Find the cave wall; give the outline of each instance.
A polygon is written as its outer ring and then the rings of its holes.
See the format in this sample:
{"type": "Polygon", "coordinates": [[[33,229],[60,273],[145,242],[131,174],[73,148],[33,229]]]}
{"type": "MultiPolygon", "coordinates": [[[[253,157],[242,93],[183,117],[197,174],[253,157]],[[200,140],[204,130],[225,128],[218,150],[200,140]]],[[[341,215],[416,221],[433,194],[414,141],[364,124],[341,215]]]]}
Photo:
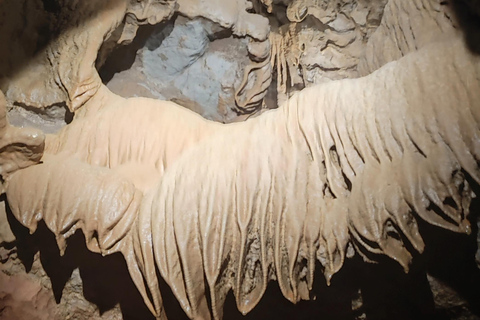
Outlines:
{"type": "MultiPolygon", "coordinates": [[[[189,12],[168,13],[169,18],[161,23],[127,28],[128,3],[124,1],[107,1],[94,3],[75,1],[6,0],[0,4],[0,40],[10,48],[0,51],[0,89],[6,94],[10,123],[19,126],[34,126],[48,133],[56,132],[71,120],[72,114],[103,82],[114,92],[124,97],[141,96],[175,101],[209,119],[221,122],[240,121],[278,106],[297,91],[316,84],[347,78],[355,78],[369,74],[386,64],[456,32],[476,9],[474,2],[462,3],[433,0],[402,1],[398,0],[286,1],[254,1],[252,11],[269,20],[269,55],[259,54],[262,73],[250,74],[244,70],[251,64],[251,37],[235,35],[229,25],[189,12]],[[245,78],[247,88],[260,93],[261,101],[250,108],[238,108],[236,95],[245,78]],[[129,62],[122,61],[129,54],[129,62]]],[[[64,257],[60,256],[51,234],[46,229],[31,235],[14,221],[2,204],[0,223],[0,319],[146,319],[151,317],[129,277],[122,257],[105,258],[87,251],[79,233],[64,257]]],[[[458,251],[447,239],[436,244],[446,248],[444,252],[432,250],[425,255],[431,260],[410,275],[373,266],[348,268],[332,288],[339,302],[329,301],[335,306],[330,309],[310,303],[280,307],[276,317],[309,319],[312,312],[325,314],[327,318],[354,319],[381,319],[393,311],[408,318],[424,306],[427,314],[443,319],[478,319],[479,314],[473,303],[478,296],[479,234],[474,245],[471,238],[455,238],[453,243],[464,248],[458,251]],[[434,264],[443,257],[455,261],[442,269],[434,264]],[[350,274],[357,273],[370,280],[368,285],[350,274]],[[383,291],[394,293],[382,298],[383,291]],[[371,275],[372,271],[378,275],[375,281],[371,275]]],[[[250,319],[263,318],[281,300],[272,288],[260,310],[249,315],[250,319]]],[[[232,319],[241,315],[231,309],[232,319]]]]}

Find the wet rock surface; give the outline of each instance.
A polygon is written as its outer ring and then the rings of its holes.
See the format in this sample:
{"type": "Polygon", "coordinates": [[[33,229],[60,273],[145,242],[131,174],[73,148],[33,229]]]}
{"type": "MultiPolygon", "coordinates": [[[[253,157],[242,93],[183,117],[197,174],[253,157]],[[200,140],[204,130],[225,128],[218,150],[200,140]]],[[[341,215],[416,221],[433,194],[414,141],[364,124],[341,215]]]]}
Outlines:
{"type": "MultiPolygon", "coordinates": [[[[263,5],[257,10],[270,19],[272,30],[271,40],[275,82],[269,92],[269,101],[263,108],[273,108],[299,89],[323,82],[364,75],[419,48],[456,28],[455,15],[446,1],[273,1],[273,11],[268,13],[263,5]]],[[[237,311],[233,297],[227,298],[228,319],[311,319],[313,314],[323,314],[326,319],[480,319],[479,305],[480,279],[480,222],[477,218],[471,237],[460,239],[448,233],[440,234],[447,240],[432,244],[433,252],[426,252],[427,258],[410,274],[406,275],[396,266],[388,264],[357,267],[354,257],[328,288],[320,274],[316,278],[315,287],[316,300],[292,305],[282,297],[276,284],[272,284],[259,306],[245,317],[237,311]]],[[[0,211],[0,319],[152,319],[131,279],[121,256],[104,257],[87,251],[82,234],[78,234],[71,240],[65,256],[60,256],[53,235],[44,228],[31,235],[4,211],[0,211]]],[[[234,110],[235,92],[248,62],[247,42],[219,29],[204,19],[189,19],[179,16],[175,21],[156,26],[141,27],[132,45],[115,49],[107,58],[100,71],[103,80],[111,90],[125,97],[140,96],[175,101],[212,120],[223,122],[237,121],[239,116],[234,110]],[[119,66],[126,54],[130,55],[128,64],[119,66]]],[[[14,126],[40,128],[47,133],[54,133],[70,121],[72,115],[60,101],[66,100],[65,93],[57,87],[42,103],[42,112],[9,100],[9,120],[14,126]]],[[[49,1],[26,2],[30,16],[40,12],[37,23],[24,30],[51,28],[49,1]]],[[[31,59],[38,48],[47,43],[41,31],[21,34],[21,42],[37,44],[23,49],[17,59],[31,59]]],[[[168,288],[164,288],[167,312],[173,314],[172,319],[186,318],[168,288]]],[[[10,31],[1,30],[6,42],[11,40],[10,31]]],[[[31,101],[34,94],[21,101],[31,101]]],[[[477,207],[471,209],[478,218],[477,207]]],[[[19,93],[12,88],[12,96],[19,93]]]]}

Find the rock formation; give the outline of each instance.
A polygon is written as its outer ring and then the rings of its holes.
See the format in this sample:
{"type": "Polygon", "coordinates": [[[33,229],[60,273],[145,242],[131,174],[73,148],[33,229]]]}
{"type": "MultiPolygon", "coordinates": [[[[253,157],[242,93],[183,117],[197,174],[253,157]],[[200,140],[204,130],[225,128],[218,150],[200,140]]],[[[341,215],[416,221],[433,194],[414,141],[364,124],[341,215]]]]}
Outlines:
{"type": "Polygon", "coordinates": [[[455,319],[476,317],[480,277],[478,251],[478,209],[480,142],[480,61],[478,7],[475,1],[320,1],[312,0],[204,1],[55,1],[4,2],[0,7],[5,23],[0,25],[0,37],[13,43],[11,51],[2,51],[1,84],[7,99],[0,99],[0,171],[5,208],[0,213],[0,318],[144,319],[149,318],[233,319],[248,312],[250,319],[282,317],[308,319],[313,315],[345,319],[366,319],[436,317],[455,319]],[[278,295],[298,305],[292,312],[270,303],[274,286],[278,295]],[[132,67],[114,75],[121,57],[129,53],[132,67]],[[222,123],[257,116],[246,121],[227,125],[207,120],[182,106],[222,123]],[[7,116],[13,124],[31,123],[42,130],[10,126],[7,116]],[[7,11],[27,14],[21,22],[7,11]],[[351,275],[362,271],[365,279],[351,275]],[[361,270],[376,270],[373,276],[361,270]]]}

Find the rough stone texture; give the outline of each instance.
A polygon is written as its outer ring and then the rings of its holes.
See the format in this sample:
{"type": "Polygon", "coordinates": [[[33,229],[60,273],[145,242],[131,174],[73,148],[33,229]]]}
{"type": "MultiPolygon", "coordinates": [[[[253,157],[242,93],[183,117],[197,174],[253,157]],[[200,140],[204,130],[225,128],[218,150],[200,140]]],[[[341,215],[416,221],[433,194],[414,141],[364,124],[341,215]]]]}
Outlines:
{"type": "Polygon", "coordinates": [[[366,43],[372,33],[380,23],[386,1],[382,0],[372,1],[353,1],[349,0],[333,1],[305,0],[296,0],[292,1],[273,1],[272,8],[271,22],[274,27],[271,37],[273,51],[272,56],[276,65],[277,81],[277,88],[280,104],[289,96],[300,89],[328,81],[356,77],[359,60],[364,54],[366,43]]]}
{"type": "Polygon", "coordinates": [[[455,1],[429,0],[401,1],[403,0],[390,0],[385,8],[381,24],[375,31],[369,40],[367,46],[366,51],[358,67],[359,75],[365,75],[370,73],[387,63],[391,61],[397,60],[410,52],[414,52],[429,43],[437,41],[454,31],[454,25],[455,15],[452,8],[455,1]]]}
{"type": "MultiPolygon", "coordinates": [[[[4,43],[13,43],[11,50],[1,52],[0,67],[0,89],[6,94],[10,109],[15,113],[14,121],[19,124],[34,124],[40,127],[44,124],[50,132],[65,124],[65,120],[49,117],[59,108],[67,108],[72,112],[81,107],[95,94],[102,82],[95,67],[100,68],[115,47],[131,43],[141,25],[158,23],[171,18],[175,10],[191,19],[203,19],[206,32],[193,28],[188,29],[189,45],[199,48],[199,52],[176,52],[190,61],[179,61],[177,73],[185,78],[175,81],[161,79],[154,67],[146,77],[154,79],[147,86],[141,76],[134,74],[134,87],[144,87],[136,93],[159,98],[158,90],[166,92],[165,85],[173,92],[165,96],[185,103],[189,107],[213,119],[228,121],[240,114],[249,114],[259,110],[271,79],[270,55],[268,37],[268,20],[257,14],[248,12],[248,1],[236,0],[225,6],[221,2],[192,0],[142,1],[115,0],[101,1],[58,0],[46,1],[38,0],[22,1],[7,0],[0,5],[0,15],[5,17],[0,25],[0,40],[4,43]],[[46,115],[56,123],[40,121],[28,112],[32,110],[46,115]],[[212,46],[213,50],[204,56],[208,41],[217,37],[227,38],[212,46]],[[207,77],[213,88],[192,85],[195,80],[204,83],[207,77]],[[190,71],[184,73],[182,68],[186,68],[199,59],[190,71]],[[213,60],[224,61],[219,66],[213,60]],[[223,31],[223,35],[217,35],[217,31],[223,31]],[[234,36],[239,38],[232,42],[234,36]]],[[[173,38],[183,32],[178,29],[170,39],[170,44],[182,44],[173,38]]],[[[146,57],[145,62],[149,71],[152,59],[146,57]]],[[[126,81],[122,80],[123,88],[131,86],[126,81]]],[[[175,50],[168,50],[171,58],[175,50]]]]}
{"type": "Polygon", "coordinates": [[[1,29],[2,43],[13,43],[12,50],[2,50],[2,62],[0,72],[0,87],[10,103],[33,108],[44,109],[53,106],[66,106],[72,111],[78,108],[94,94],[101,82],[93,65],[100,47],[104,40],[119,25],[125,14],[127,7],[127,0],[88,1],[64,0],[46,2],[46,9],[42,0],[31,0],[13,1],[1,2],[0,13],[7,18],[2,20],[1,29]],[[21,35],[20,42],[16,38],[17,33],[21,35]],[[90,32],[93,28],[97,32],[90,32]]]}
{"type": "Polygon", "coordinates": [[[9,276],[0,271],[0,319],[28,319],[41,320],[56,319],[55,314],[55,303],[51,296],[50,292],[34,282],[27,275],[23,274],[9,276]]]}
{"type": "MultiPolygon", "coordinates": [[[[27,1],[5,0],[0,6],[0,15],[1,19],[0,28],[0,39],[2,44],[10,44],[9,50],[2,50],[0,53],[1,57],[0,62],[0,88],[9,97],[9,81],[12,77],[21,78],[26,74],[33,69],[36,76],[30,75],[30,81],[33,87],[31,94],[37,105],[47,106],[64,101],[66,98],[63,93],[53,89],[48,96],[36,93],[44,89],[41,77],[46,77],[47,73],[47,66],[43,63],[46,58],[40,50],[48,44],[52,36],[48,31],[52,29],[56,20],[51,12],[52,8],[48,7],[44,8],[42,1],[38,0],[27,1]]],[[[23,87],[23,96],[28,95],[28,91],[23,87]]],[[[28,102],[24,99],[19,98],[18,100],[23,103],[28,102]]],[[[14,84],[10,90],[16,90],[14,84]]],[[[30,85],[25,82],[25,86],[30,85]]]]}
{"type": "Polygon", "coordinates": [[[476,320],[480,319],[480,316],[472,313],[471,308],[468,301],[462,297],[457,291],[447,284],[429,275],[428,280],[433,296],[438,317],[445,319],[467,319],[476,320]]]}
{"type": "MultiPolygon", "coordinates": [[[[380,22],[386,0],[368,1],[330,1],[297,0],[293,1],[273,1],[270,14],[266,12],[262,6],[256,6],[256,12],[265,14],[269,19],[273,31],[270,37],[272,49],[272,64],[276,70],[277,97],[272,89],[270,101],[266,101],[266,108],[276,108],[289,96],[300,89],[316,84],[333,80],[356,77],[358,60],[364,55],[367,41],[380,22]]],[[[241,74],[247,65],[246,42],[229,39],[214,41],[208,51],[206,36],[212,37],[211,26],[203,20],[203,28],[191,29],[187,38],[190,45],[195,47],[197,51],[184,48],[184,44],[171,46],[182,33],[179,29],[184,22],[175,23],[174,33],[169,26],[152,35],[145,48],[140,50],[135,63],[129,70],[115,76],[108,84],[113,91],[127,97],[132,96],[163,97],[177,101],[207,118],[224,122],[229,122],[236,119],[234,95],[241,79],[241,74]],[[155,50],[148,49],[148,43],[160,42],[164,37],[166,41],[155,50]],[[208,88],[202,88],[203,77],[210,79],[208,88]],[[180,57],[190,55],[193,61],[179,61],[180,57]],[[174,75],[180,78],[170,82],[169,77],[174,75]],[[166,60],[158,54],[175,59],[166,60]],[[150,68],[144,64],[158,65],[150,68]],[[208,62],[215,59],[216,63],[208,62]]]]}
{"type": "Polygon", "coordinates": [[[211,41],[215,36],[215,26],[207,20],[198,18],[193,20],[188,20],[179,16],[174,23],[156,29],[147,40],[144,47],[137,52],[136,59],[131,68],[125,71],[115,74],[107,84],[108,88],[124,97],[143,96],[174,101],[200,114],[207,119],[223,122],[230,122],[239,116],[234,110],[236,89],[240,84],[245,66],[249,63],[246,41],[241,39],[223,38],[211,41]]]}
{"type": "Polygon", "coordinates": [[[73,114],[68,111],[64,106],[52,106],[39,111],[32,108],[26,108],[18,105],[8,106],[8,120],[13,126],[20,127],[27,127],[38,128],[47,133],[55,133],[71,121],[73,114]]]}

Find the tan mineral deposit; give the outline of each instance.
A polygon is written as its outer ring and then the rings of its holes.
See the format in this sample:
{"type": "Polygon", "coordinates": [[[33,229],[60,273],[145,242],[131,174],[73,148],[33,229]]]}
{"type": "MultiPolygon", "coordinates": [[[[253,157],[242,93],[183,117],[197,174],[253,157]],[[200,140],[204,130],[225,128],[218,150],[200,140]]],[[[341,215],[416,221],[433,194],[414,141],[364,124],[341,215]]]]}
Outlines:
{"type": "MultiPolygon", "coordinates": [[[[153,318],[172,319],[164,295],[173,295],[185,316],[191,319],[232,319],[233,311],[225,306],[231,298],[240,314],[247,315],[272,294],[266,287],[276,286],[287,304],[314,299],[320,282],[328,294],[349,259],[354,265],[375,263],[387,269],[401,268],[398,277],[418,272],[419,266],[435,248],[432,233],[461,238],[477,247],[478,196],[480,179],[480,34],[476,1],[441,2],[436,0],[327,1],[307,0],[278,1],[112,0],[101,2],[68,0],[24,1],[29,18],[36,11],[59,20],[68,28],[37,30],[37,36],[54,29],[57,33],[43,46],[24,53],[25,68],[15,67],[17,57],[7,48],[2,49],[0,116],[0,176],[6,211],[0,215],[0,320],[26,317],[21,304],[33,305],[32,318],[65,317],[49,296],[47,259],[41,251],[32,258],[35,273],[19,269],[21,225],[34,235],[45,226],[56,242],[61,257],[68,252],[71,237],[81,231],[88,251],[106,256],[122,254],[135,287],[153,318]],[[208,120],[175,102],[143,97],[124,97],[110,90],[97,71],[112,52],[135,44],[136,37],[155,27],[164,39],[174,36],[176,25],[163,35],[161,26],[180,16],[204,23],[214,43],[220,34],[245,50],[249,61],[236,71],[239,85],[228,108],[240,118],[228,124],[208,120]],[[36,129],[11,125],[7,119],[33,113],[47,119],[52,106],[63,107],[74,118],[55,133],[43,133],[40,121],[36,129]],[[31,294],[23,301],[22,288],[31,294]]],[[[470,286],[452,294],[464,311],[447,319],[477,319],[480,313],[472,301],[479,296],[480,268],[473,266],[470,286]]],[[[75,312],[75,304],[68,306],[68,316],[77,319],[141,319],[114,309],[75,312]]],[[[326,319],[380,319],[387,314],[373,311],[365,292],[361,314],[354,315],[355,308],[328,315],[326,319]]],[[[404,311],[411,317],[441,315],[437,281],[430,280],[432,311],[404,311]]],[[[25,22],[7,20],[0,28],[1,37],[12,39],[10,32],[25,22]]],[[[475,250],[463,259],[475,264],[475,250]]],[[[323,314],[310,314],[300,319],[323,318],[323,314]]],[[[81,271],[65,278],[81,279],[81,271]]],[[[0,4],[2,14],[8,12],[6,4],[0,4]]],[[[194,60],[185,69],[194,68],[194,60]]]]}

